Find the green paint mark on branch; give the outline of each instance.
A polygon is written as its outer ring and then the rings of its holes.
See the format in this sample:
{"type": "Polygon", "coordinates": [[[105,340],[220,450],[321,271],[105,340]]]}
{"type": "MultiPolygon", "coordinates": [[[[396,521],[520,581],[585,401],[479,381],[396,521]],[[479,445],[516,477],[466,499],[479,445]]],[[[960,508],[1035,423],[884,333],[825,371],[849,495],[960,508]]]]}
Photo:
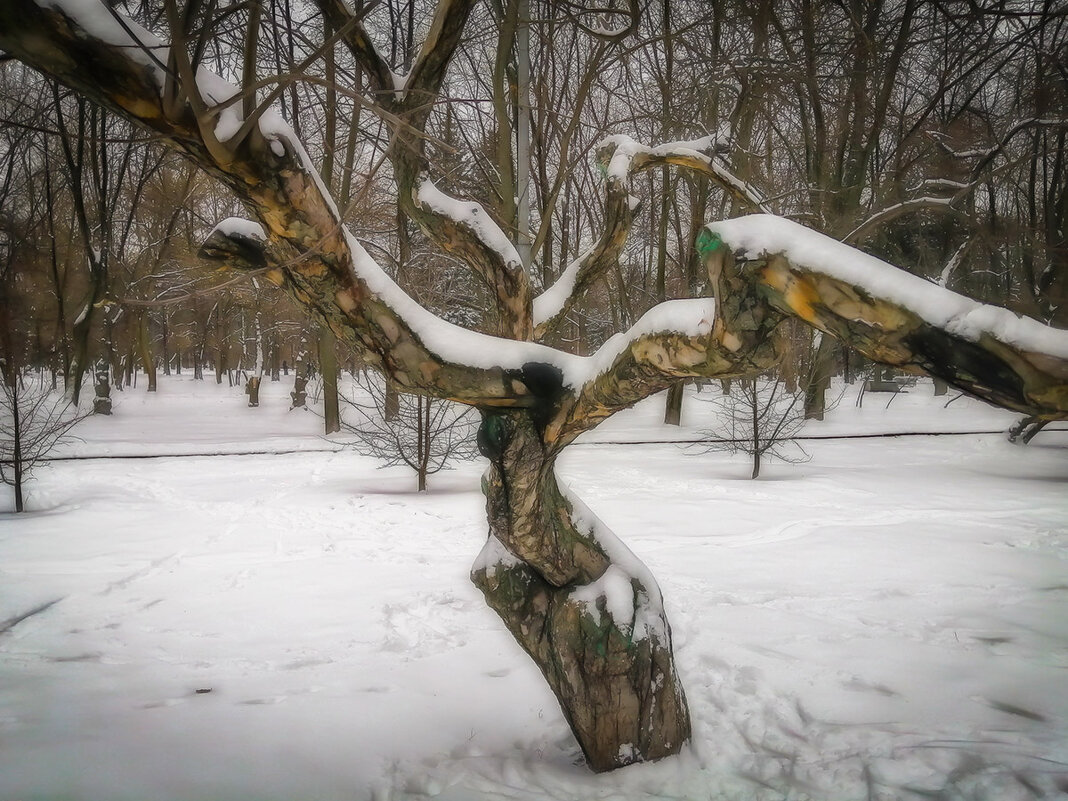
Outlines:
{"type": "Polygon", "coordinates": [[[696,238],[696,246],[699,253],[704,258],[713,253],[725,244],[718,233],[704,227],[696,238]]]}
{"type": "Polygon", "coordinates": [[[503,416],[489,413],[484,413],[482,422],[477,433],[477,446],[482,455],[492,460],[499,459],[504,451],[508,434],[506,422],[503,416]]]}

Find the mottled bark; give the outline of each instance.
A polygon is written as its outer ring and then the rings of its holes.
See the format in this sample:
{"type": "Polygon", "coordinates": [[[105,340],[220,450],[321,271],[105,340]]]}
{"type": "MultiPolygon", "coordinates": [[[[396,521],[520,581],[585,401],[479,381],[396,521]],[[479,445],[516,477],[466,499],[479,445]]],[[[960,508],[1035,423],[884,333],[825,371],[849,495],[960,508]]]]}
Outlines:
{"type": "Polygon", "coordinates": [[[492,464],[483,478],[490,532],[489,540],[472,573],[472,579],[519,643],[535,662],[554,691],[591,768],[600,771],[675,754],[691,736],[686,700],[673,665],[670,629],[664,615],[660,593],[644,566],[585,510],[562,493],[553,470],[555,455],[545,447],[530,413],[516,412],[485,416],[478,443],[492,464]]]}
{"type": "MultiPolygon", "coordinates": [[[[412,308],[346,230],[295,139],[245,123],[242,136],[222,143],[215,136],[218,109],[204,108],[186,56],[169,55],[175,68],[164,76],[136,46],[117,46],[90,33],[63,10],[27,0],[0,2],[0,48],[148,129],[229,186],[262,225],[267,242],[223,235],[215,256],[240,269],[255,269],[282,288],[400,390],[456,400],[481,410],[480,447],[491,463],[484,479],[490,537],[472,578],[549,681],[593,769],[602,770],[676,753],[690,735],[688,713],[672,662],[670,633],[658,588],[640,562],[559,485],[552,466],[563,447],[610,415],[688,378],[729,378],[764,371],[779,359],[778,324],[794,315],[878,361],[932,373],[1002,406],[1053,417],[1068,415],[1068,363],[1050,355],[1022,352],[990,338],[969,342],[927,324],[916,314],[814,270],[797,268],[780,255],[736,263],[729,248],[711,241],[698,244],[715,287],[716,301],[689,301],[685,307],[655,310],[637,336],[618,341],[581,386],[566,386],[558,366],[568,357],[545,348],[545,361],[507,367],[467,356],[499,349],[514,356],[516,343],[483,338],[460,349],[435,340],[436,321],[412,308]]],[[[529,284],[523,271],[473,226],[438,212],[417,195],[428,173],[422,132],[474,0],[442,0],[403,89],[394,86],[391,73],[345,2],[318,1],[366,74],[395,137],[390,152],[402,207],[440,246],[462,258],[494,291],[499,333],[508,338],[529,341],[534,333],[529,284]]],[[[600,153],[608,177],[605,224],[597,244],[576,264],[574,290],[561,309],[550,310],[538,333],[545,333],[576,298],[618,261],[634,212],[629,176],[645,168],[672,165],[698,172],[752,205],[761,204],[749,187],[724,171],[712,156],[688,148],[648,149],[621,138],[600,153]]]]}
{"type": "Polygon", "coordinates": [[[736,272],[742,284],[749,283],[749,289],[739,286],[739,297],[750,296],[778,313],[794,315],[853,348],[871,360],[915,374],[929,374],[1000,407],[1053,419],[1068,418],[1068,360],[1046,353],[1027,351],[981,331],[971,339],[927,322],[917,312],[899,304],[872,296],[866,288],[854,285],[813,268],[794,265],[784,255],[771,255],[739,264],[736,272]]]}

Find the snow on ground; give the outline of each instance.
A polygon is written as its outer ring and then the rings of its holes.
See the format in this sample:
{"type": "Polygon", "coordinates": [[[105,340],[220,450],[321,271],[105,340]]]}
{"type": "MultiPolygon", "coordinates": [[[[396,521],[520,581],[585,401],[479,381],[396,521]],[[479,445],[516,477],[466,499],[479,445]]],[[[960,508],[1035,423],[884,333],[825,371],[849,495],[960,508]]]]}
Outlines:
{"type": "MultiPolygon", "coordinates": [[[[54,462],[40,469],[24,516],[0,511],[0,620],[54,602],[0,636],[0,800],[154,801],[340,799],[816,799],[923,798],[1027,799],[1068,789],[1068,500],[1068,433],[1043,432],[1027,448],[1010,446],[1001,435],[812,441],[804,465],[771,464],[752,482],[743,456],[693,455],[676,445],[596,445],[593,441],[685,439],[700,430],[710,408],[688,398],[683,430],[662,428],[660,398],[618,416],[565,452],[560,469],[574,491],[648,563],[663,590],[696,730],[692,748],[677,758],[592,776],[540,676],[466,579],[486,534],[475,462],[433,477],[429,494],[414,493],[415,476],[395,467],[387,470],[319,436],[315,413],[287,410],[290,382],[264,383],[260,408],[246,409],[241,391],[183,377],[161,378],[160,393],[118,392],[113,418],[87,420],[71,453],[108,454],[306,450],[289,454],[54,462]]],[[[944,405],[922,381],[906,395],[867,395],[859,409],[852,393],[808,433],[1005,429],[1014,418],[966,398],[944,405]]]]}

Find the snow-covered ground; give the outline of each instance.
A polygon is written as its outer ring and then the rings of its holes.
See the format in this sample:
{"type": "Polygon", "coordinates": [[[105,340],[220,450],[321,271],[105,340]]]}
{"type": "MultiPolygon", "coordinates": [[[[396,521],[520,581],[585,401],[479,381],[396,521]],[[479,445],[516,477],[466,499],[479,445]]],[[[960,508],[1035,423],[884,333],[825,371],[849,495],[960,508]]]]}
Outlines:
{"type": "MultiPolygon", "coordinates": [[[[689,453],[676,444],[608,445],[596,442],[692,438],[711,409],[688,398],[683,429],[661,427],[662,399],[652,400],[609,421],[566,452],[560,468],[578,495],[652,568],[664,592],[695,729],[692,748],[677,758],[597,776],[588,772],[555,702],[537,672],[466,579],[486,534],[476,462],[431,478],[431,493],[416,494],[414,476],[400,468],[385,469],[319,436],[314,413],[287,410],[290,381],[264,384],[260,409],[247,409],[241,391],[183,377],[162,378],[159,394],[118,393],[114,417],[86,420],[68,454],[183,454],[267,450],[286,454],[60,461],[40,468],[23,516],[0,511],[0,621],[54,602],[0,636],[0,798],[129,801],[488,799],[1029,799],[1068,788],[1068,432],[1042,433],[1027,448],[1008,445],[1000,435],[809,441],[807,464],[767,464],[759,480],[750,482],[744,456],[689,453]]],[[[1014,417],[965,398],[945,406],[922,381],[906,395],[868,395],[859,409],[851,392],[807,434],[1005,429],[1014,417]]]]}

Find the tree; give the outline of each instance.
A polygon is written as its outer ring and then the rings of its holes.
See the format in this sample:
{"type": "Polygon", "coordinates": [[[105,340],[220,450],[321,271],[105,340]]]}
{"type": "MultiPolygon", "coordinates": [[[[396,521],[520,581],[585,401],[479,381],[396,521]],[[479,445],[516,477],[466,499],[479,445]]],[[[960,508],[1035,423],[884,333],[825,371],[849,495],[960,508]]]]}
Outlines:
{"type": "Polygon", "coordinates": [[[87,413],[80,414],[72,402],[55,393],[42,383],[25,384],[21,375],[7,369],[5,362],[0,390],[0,480],[13,487],[16,513],[25,511],[24,484],[30,478],[35,467],[69,436],[71,429],[85,417],[87,413]]]}
{"type": "MultiPolygon", "coordinates": [[[[405,392],[457,401],[480,410],[480,448],[490,463],[484,482],[490,536],[472,572],[473,580],[551,685],[592,769],[603,770],[677,753],[690,736],[689,714],[672,656],[671,632],[654,577],[601,522],[557,481],[554,463],[567,444],[621,409],[686,379],[742,377],[770,369],[782,353],[776,332],[786,318],[796,317],[878,361],[934,375],[1001,406],[1052,419],[1068,417],[1068,334],[968,300],[782,217],[753,215],[706,226],[696,248],[716,297],[662,302],[587,358],[547,345],[577,302],[611,272],[624,248],[636,209],[637,178],[666,166],[689,171],[749,206],[763,202],[715,153],[711,137],[652,148],[622,134],[602,141],[597,151],[604,196],[592,242],[537,299],[519,253],[485,206],[450,196],[436,161],[435,118],[447,73],[474,12],[475,0],[441,0],[427,18],[426,37],[405,73],[375,46],[376,17],[370,4],[317,0],[327,38],[310,46],[295,70],[260,79],[261,3],[220,9],[214,4],[164,2],[165,42],[103,5],[8,0],[0,6],[0,48],[149,130],[226,185],[260,223],[259,235],[235,243],[227,259],[232,269],[256,270],[313,313],[368,364],[405,392]],[[361,74],[366,95],[338,77],[338,88],[360,98],[389,132],[388,160],[398,205],[427,238],[471,271],[490,301],[477,329],[448,324],[402,291],[348,228],[295,127],[270,108],[337,44],[361,74]],[[236,53],[215,37],[217,23],[233,32],[233,15],[245,15],[245,37],[236,53]],[[208,50],[242,85],[227,84],[208,71],[208,50]]],[[[631,2],[624,29],[585,26],[590,36],[617,48],[638,26],[640,3],[631,2]]]]}
{"type": "Polygon", "coordinates": [[[427,477],[447,467],[450,461],[474,458],[478,453],[475,443],[477,424],[470,408],[422,395],[396,394],[396,408],[389,414],[388,405],[391,401],[380,375],[363,373],[355,381],[352,393],[341,396],[350,414],[342,419],[342,427],[357,436],[356,450],[377,459],[386,466],[404,464],[416,472],[419,492],[427,491],[427,477]]]}
{"type": "Polygon", "coordinates": [[[711,402],[715,410],[716,419],[712,428],[704,432],[706,450],[725,450],[731,453],[744,453],[752,457],[752,480],[759,476],[763,456],[770,455],[785,461],[801,461],[808,457],[794,438],[804,424],[802,393],[789,391],[778,375],[767,373],[732,383],[732,391],[711,402]]]}

